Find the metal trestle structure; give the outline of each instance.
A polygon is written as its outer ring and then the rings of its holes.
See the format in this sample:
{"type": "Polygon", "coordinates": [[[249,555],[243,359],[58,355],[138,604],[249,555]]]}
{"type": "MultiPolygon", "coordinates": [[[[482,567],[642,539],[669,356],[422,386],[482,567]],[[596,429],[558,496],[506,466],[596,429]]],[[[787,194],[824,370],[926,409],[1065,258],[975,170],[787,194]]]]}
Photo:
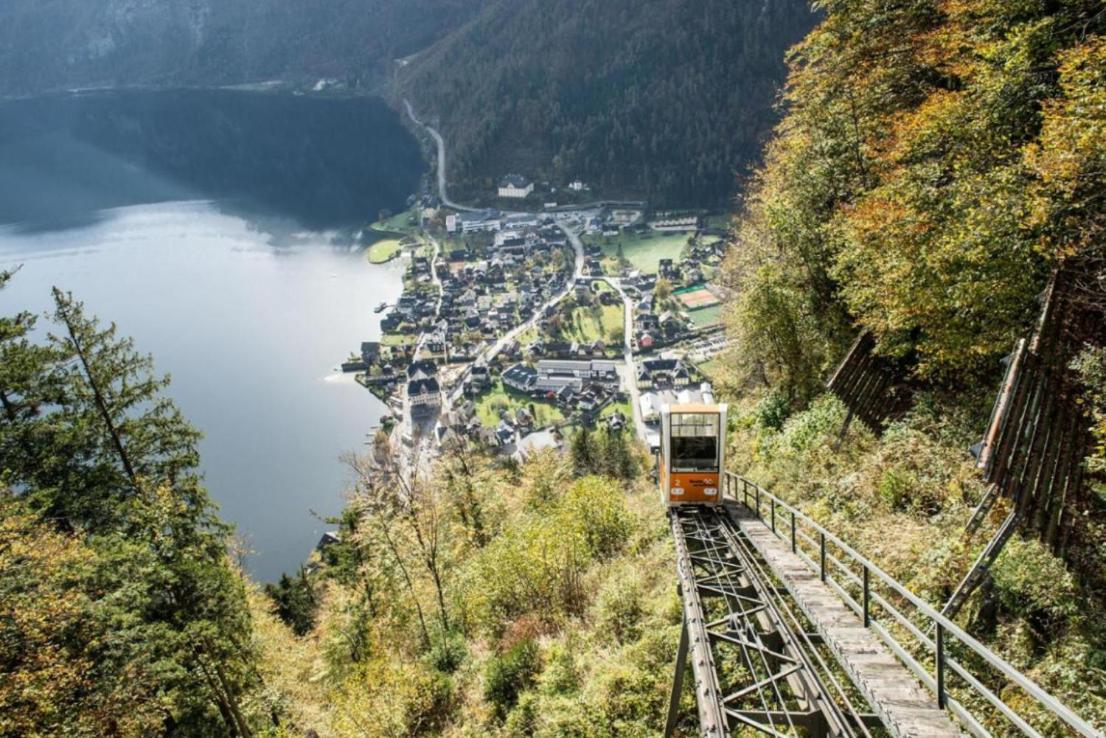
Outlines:
{"type": "Polygon", "coordinates": [[[765,734],[778,737],[801,736],[816,737],[870,735],[867,725],[879,724],[875,716],[858,712],[818,649],[817,636],[810,633],[751,546],[723,508],[685,507],[671,510],[671,526],[676,548],[678,577],[685,614],[665,735],[670,737],[677,726],[683,674],[690,654],[699,718],[699,733],[706,738],[719,738],[741,734],[765,734]]]}

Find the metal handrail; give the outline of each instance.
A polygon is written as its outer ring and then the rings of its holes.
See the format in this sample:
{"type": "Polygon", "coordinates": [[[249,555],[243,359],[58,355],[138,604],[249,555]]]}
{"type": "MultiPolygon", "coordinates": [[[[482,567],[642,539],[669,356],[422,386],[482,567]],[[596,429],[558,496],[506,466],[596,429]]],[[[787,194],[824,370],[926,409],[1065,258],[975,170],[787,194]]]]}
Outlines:
{"type": "MultiPolygon", "coordinates": [[[[1042,707],[1077,733],[1087,738],[1106,738],[1103,733],[1082,719],[1069,708],[916,595],[904,587],[879,567],[804,513],[754,482],[732,472],[727,472],[726,496],[750,509],[763,523],[762,502],[767,499],[772,509],[772,532],[782,537],[777,528],[781,509],[790,514],[790,538],[794,552],[844,597],[855,612],[860,606],[865,621],[912,671],[922,679],[926,687],[934,691],[940,706],[949,710],[976,735],[989,736],[974,714],[949,696],[945,682],[946,669],[961,677],[979,697],[991,704],[1022,732],[1032,736],[1037,732],[962,665],[948,657],[947,639],[954,638],[994,669],[1035,699],[1042,707]],[[929,676],[926,671],[886,629],[873,622],[872,603],[885,610],[923,646],[934,650],[935,676],[929,676]],[[864,589],[864,605],[860,605],[835,581],[827,566],[826,543],[831,543],[848,559],[862,567],[863,578],[850,572],[851,585],[870,583],[864,589]],[[880,581],[929,620],[938,635],[935,639],[928,638],[916,625],[885,598],[869,590],[874,579],[880,581]],[[797,545],[801,539],[818,548],[819,560],[815,560],[797,545]],[[815,532],[816,538],[796,529],[796,520],[815,532]],[[742,498],[733,495],[736,484],[741,484],[742,498]]],[[[837,557],[829,555],[833,564],[848,569],[837,557]]]]}

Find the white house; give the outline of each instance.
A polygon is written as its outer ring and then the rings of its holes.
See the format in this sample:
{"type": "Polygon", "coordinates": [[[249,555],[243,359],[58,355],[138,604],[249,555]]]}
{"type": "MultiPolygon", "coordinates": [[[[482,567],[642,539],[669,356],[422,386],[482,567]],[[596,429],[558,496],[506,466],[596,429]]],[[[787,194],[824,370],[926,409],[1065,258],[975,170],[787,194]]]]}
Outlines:
{"type": "Polygon", "coordinates": [[[576,378],[588,380],[612,380],[617,377],[615,362],[599,360],[539,360],[537,364],[537,371],[540,378],[550,378],[559,376],[576,378]]]}
{"type": "Polygon", "coordinates": [[[688,232],[697,230],[700,225],[699,217],[689,217],[671,218],[655,220],[648,224],[652,230],[660,232],[688,232]]]}
{"type": "Polygon", "coordinates": [[[534,183],[519,175],[515,174],[509,174],[500,181],[498,189],[498,196],[501,198],[523,199],[529,196],[534,190],[534,183]]]}
{"type": "Polygon", "coordinates": [[[589,189],[587,185],[583,181],[579,180],[575,180],[568,185],[568,189],[575,192],[581,192],[585,191],[589,189]]]}
{"type": "Polygon", "coordinates": [[[467,233],[479,231],[489,231],[496,232],[500,230],[502,226],[502,215],[498,210],[492,209],[480,211],[465,213],[459,216],[458,221],[460,225],[462,232],[467,233]]]}
{"type": "Polygon", "coordinates": [[[458,218],[456,214],[450,214],[446,216],[445,224],[447,232],[451,233],[455,233],[458,228],[458,218]]]}

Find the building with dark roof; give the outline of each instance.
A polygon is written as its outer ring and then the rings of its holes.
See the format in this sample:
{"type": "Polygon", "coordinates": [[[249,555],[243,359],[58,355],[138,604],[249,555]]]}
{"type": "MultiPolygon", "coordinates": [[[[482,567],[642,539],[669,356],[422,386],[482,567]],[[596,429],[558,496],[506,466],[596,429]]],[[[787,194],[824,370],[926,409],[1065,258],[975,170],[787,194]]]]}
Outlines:
{"type": "Polygon", "coordinates": [[[441,405],[441,395],[440,386],[436,378],[431,377],[412,380],[408,383],[407,392],[412,414],[422,411],[436,409],[441,405]]]}
{"type": "Polygon", "coordinates": [[[524,199],[530,195],[534,189],[533,183],[521,175],[513,174],[509,174],[502,179],[499,183],[498,192],[498,197],[505,198],[524,199]]]}

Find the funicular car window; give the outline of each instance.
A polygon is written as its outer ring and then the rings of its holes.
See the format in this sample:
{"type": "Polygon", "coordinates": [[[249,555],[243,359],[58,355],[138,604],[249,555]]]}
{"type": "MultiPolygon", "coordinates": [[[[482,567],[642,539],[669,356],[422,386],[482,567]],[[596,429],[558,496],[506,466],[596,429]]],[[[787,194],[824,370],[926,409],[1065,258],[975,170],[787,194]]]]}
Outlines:
{"type": "Polygon", "coordinates": [[[680,413],[672,415],[671,428],[671,450],[673,471],[680,472],[709,471],[718,471],[718,454],[719,418],[718,414],[698,413],[680,413]]]}

